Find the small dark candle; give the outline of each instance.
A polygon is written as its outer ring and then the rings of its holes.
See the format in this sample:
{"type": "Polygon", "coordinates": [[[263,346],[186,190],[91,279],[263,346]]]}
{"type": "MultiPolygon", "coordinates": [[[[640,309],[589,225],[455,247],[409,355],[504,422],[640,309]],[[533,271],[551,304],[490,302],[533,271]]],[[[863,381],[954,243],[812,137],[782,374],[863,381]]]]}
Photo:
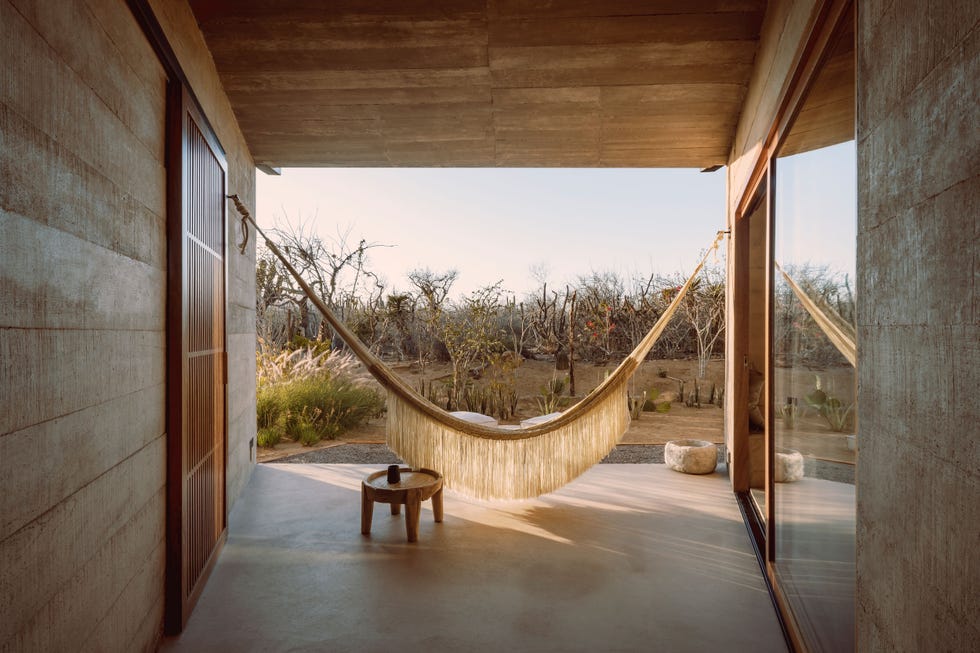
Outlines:
{"type": "Polygon", "coordinates": [[[396,484],[400,482],[400,473],[399,466],[396,464],[392,465],[389,465],[387,469],[387,482],[390,484],[396,484]]]}

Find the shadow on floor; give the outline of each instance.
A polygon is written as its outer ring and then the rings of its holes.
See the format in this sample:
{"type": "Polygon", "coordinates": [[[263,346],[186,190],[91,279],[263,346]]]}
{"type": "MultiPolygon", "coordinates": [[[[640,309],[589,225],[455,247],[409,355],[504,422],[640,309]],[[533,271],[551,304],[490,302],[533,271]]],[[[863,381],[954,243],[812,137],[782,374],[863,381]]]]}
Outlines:
{"type": "Polygon", "coordinates": [[[786,651],[781,633],[726,475],[687,476],[658,465],[598,465],[560,490],[531,501],[488,502],[446,493],[444,523],[434,524],[429,504],[424,504],[418,543],[405,542],[404,518],[376,508],[370,538],[360,535],[360,480],[380,465],[291,465],[259,465],[231,516],[228,542],[184,634],[163,644],[164,651],[710,651],[786,651]]]}

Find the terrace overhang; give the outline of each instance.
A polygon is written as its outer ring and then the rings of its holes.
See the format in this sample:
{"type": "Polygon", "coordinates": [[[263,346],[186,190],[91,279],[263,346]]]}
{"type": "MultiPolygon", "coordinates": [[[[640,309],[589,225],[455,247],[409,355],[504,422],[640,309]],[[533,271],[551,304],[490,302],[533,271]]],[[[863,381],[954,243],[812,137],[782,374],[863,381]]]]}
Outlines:
{"type": "Polygon", "coordinates": [[[766,0],[573,0],[553,4],[528,0],[385,0],[324,2],[305,0],[189,0],[256,164],[271,168],[287,166],[664,167],[710,168],[727,162],[755,56],[766,0]]]}

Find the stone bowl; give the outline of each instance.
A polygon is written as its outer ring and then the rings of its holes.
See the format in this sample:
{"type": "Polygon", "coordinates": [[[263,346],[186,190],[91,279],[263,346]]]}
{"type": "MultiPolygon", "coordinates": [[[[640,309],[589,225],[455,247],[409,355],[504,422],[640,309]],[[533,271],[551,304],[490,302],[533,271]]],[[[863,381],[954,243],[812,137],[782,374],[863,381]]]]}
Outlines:
{"type": "Polygon", "coordinates": [[[675,471],[691,474],[708,474],[714,472],[717,462],[717,445],[707,441],[691,439],[669,441],[665,446],[664,453],[664,458],[666,466],[675,471]]]}
{"type": "Polygon", "coordinates": [[[782,483],[795,482],[801,480],[804,476],[804,459],[802,454],[798,451],[790,449],[778,449],[776,452],[776,458],[774,468],[775,478],[775,482],[782,483]]]}

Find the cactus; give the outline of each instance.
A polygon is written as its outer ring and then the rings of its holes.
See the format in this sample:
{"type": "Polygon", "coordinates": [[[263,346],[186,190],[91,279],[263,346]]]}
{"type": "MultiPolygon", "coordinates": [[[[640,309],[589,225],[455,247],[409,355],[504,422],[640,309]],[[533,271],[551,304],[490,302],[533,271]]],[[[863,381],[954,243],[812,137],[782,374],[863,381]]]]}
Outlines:
{"type": "Polygon", "coordinates": [[[637,396],[629,394],[627,400],[631,418],[633,420],[638,420],[642,414],[643,408],[646,402],[647,393],[643,391],[641,395],[637,396]]]}
{"type": "Polygon", "coordinates": [[[439,405],[439,386],[435,384],[431,381],[427,382],[423,377],[417,384],[416,389],[421,396],[427,399],[434,404],[439,405]]]}
{"type": "Polygon", "coordinates": [[[827,422],[831,430],[835,432],[843,432],[849,424],[850,415],[854,407],[854,403],[845,404],[839,399],[833,396],[823,389],[819,375],[816,375],[815,384],[815,389],[805,397],[806,403],[820,414],[827,422]]]}
{"type": "Polygon", "coordinates": [[[822,414],[828,423],[832,431],[839,432],[843,432],[848,424],[850,414],[854,407],[853,403],[845,405],[838,399],[832,397],[827,400],[822,414]]]}
{"type": "Polygon", "coordinates": [[[777,414],[783,419],[785,427],[788,429],[794,429],[795,427],[796,421],[800,414],[800,410],[797,398],[793,397],[787,397],[786,403],[777,409],[777,414]]]}
{"type": "Polygon", "coordinates": [[[540,395],[537,399],[538,406],[541,414],[546,414],[554,412],[560,408],[563,402],[561,395],[564,392],[567,385],[567,377],[560,377],[556,376],[547,384],[540,389],[540,395]]]}
{"type": "Polygon", "coordinates": [[[685,405],[689,407],[701,408],[700,391],[700,384],[696,378],[694,381],[694,389],[688,396],[685,405]]]}

